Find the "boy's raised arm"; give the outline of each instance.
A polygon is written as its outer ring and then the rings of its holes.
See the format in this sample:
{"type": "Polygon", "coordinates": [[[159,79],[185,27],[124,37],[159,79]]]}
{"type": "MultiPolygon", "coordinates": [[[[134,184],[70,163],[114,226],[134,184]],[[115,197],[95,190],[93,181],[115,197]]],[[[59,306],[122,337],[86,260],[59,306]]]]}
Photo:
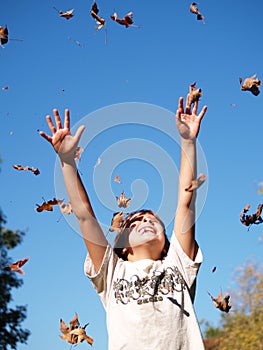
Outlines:
{"type": "Polygon", "coordinates": [[[76,215],[83,238],[88,250],[96,272],[99,270],[103,259],[107,244],[108,244],[104,234],[95,216],[87,193],[78,172],[75,160],[75,156],[77,147],[82,134],[85,128],[84,126],[80,126],[75,135],[71,135],[70,130],[70,118],[68,109],[65,110],[64,126],[63,126],[57,109],[54,109],[53,112],[55,120],[55,126],[49,114],[46,118],[47,123],[52,134],[52,136],[48,135],[42,131],[40,131],[40,135],[48,141],[53,147],[55,151],[59,156],[61,162],[62,170],[66,188],[73,211],[76,215]]]}
{"type": "Polygon", "coordinates": [[[181,137],[181,157],[178,188],[178,202],[174,224],[174,232],[181,246],[187,255],[193,260],[195,257],[197,250],[195,239],[195,204],[196,196],[195,191],[190,192],[185,190],[196,177],[196,139],[199,132],[201,121],[208,107],[204,106],[200,113],[196,115],[198,107],[198,102],[195,102],[192,111],[187,99],[186,106],[184,110],[183,98],[180,96],[178,107],[176,114],[176,125],[181,137]]]}

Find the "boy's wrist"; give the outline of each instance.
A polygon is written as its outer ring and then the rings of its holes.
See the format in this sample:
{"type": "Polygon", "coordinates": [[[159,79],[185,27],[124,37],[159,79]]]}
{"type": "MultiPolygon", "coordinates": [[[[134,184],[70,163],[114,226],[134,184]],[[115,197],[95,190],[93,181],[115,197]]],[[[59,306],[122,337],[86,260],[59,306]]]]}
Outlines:
{"type": "Polygon", "coordinates": [[[182,137],[181,138],[181,143],[182,145],[186,145],[187,147],[187,145],[191,146],[191,145],[195,146],[196,144],[196,138],[192,139],[186,139],[182,137]]]}
{"type": "Polygon", "coordinates": [[[75,159],[72,157],[64,157],[59,155],[59,158],[62,166],[67,165],[73,166],[77,165],[75,163],[75,159]]]}

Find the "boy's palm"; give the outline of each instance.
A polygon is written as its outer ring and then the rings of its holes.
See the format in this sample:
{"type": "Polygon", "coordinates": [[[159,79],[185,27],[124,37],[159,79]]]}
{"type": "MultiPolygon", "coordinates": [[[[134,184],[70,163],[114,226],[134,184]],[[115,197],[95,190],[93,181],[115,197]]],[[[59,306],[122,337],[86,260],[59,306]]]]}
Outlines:
{"type": "Polygon", "coordinates": [[[65,112],[64,125],[63,129],[61,119],[56,109],[53,110],[56,126],[55,126],[49,114],[46,118],[47,123],[52,134],[52,136],[48,135],[41,131],[40,134],[43,137],[49,142],[51,143],[54,149],[59,155],[59,156],[64,158],[69,156],[74,158],[77,146],[80,139],[81,135],[84,130],[85,126],[80,126],[75,135],[71,135],[70,130],[70,121],[69,112],[66,108],[65,112]]]}
{"type": "Polygon", "coordinates": [[[182,137],[186,139],[191,139],[191,140],[196,138],[198,134],[200,126],[200,121],[201,121],[196,115],[190,114],[183,114],[180,119],[177,119],[177,127],[179,132],[181,136],[182,137]]]}
{"type": "Polygon", "coordinates": [[[186,108],[185,106],[185,111],[184,113],[183,98],[180,98],[176,115],[176,124],[179,132],[182,138],[190,140],[194,140],[197,136],[199,132],[201,121],[207,109],[207,106],[204,106],[200,113],[196,115],[198,107],[198,103],[197,100],[194,104],[192,111],[190,106],[188,103],[188,97],[187,99],[186,108]]]}

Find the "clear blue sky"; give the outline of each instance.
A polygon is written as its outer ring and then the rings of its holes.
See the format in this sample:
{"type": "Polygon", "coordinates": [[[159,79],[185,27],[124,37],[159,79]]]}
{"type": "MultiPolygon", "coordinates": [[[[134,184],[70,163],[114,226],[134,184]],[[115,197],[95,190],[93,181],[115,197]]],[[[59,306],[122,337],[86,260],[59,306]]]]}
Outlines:
{"type": "MultiPolygon", "coordinates": [[[[21,39],[22,41],[10,40],[0,51],[1,74],[0,79],[0,151],[1,159],[0,206],[7,218],[9,228],[27,230],[23,244],[10,253],[14,261],[30,255],[30,260],[24,267],[23,286],[14,292],[14,304],[28,305],[27,320],[22,324],[32,332],[27,345],[19,345],[19,350],[67,349],[71,346],[59,338],[59,321],[61,317],[67,324],[77,311],[81,324],[90,323],[86,330],[95,340],[93,349],[106,350],[107,339],[104,310],[93,288],[83,273],[83,263],[86,251],[72,217],[62,217],[57,206],[53,212],[36,213],[35,206],[64,192],[53,149],[39,136],[37,129],[48,131],[44,117],[56,107],[63,113],[65,108],[70,108],[73,125],[83,122],[87,125],[82,143],[84,150],[79,165],[82,178],[88,189],[95,212],[107,231],[113,212],[119,210],[114,199],[124,190],[128,197],[133,197],[129,210],[141,206],[167,211],[165,219],[168,224],[176,204],[177,173],[179,158],[173,114],[177,107],[178,97],[187,95],[189,87],[195,80],[204,93],[199,104],[208,104],[208,111],[202,124],[199,140],[203,164],[200,169],[207,172],[208,180],[198,193],[201,198],[197,223],[197,239],[203,251],[204,262],[199,275],[195,306],[199,320],[205,319],[217,325],[221,313],[214,307],[206,291],[215,294],[231,290],[235,268],[243,264],[251,257],[262,263],[262,243],[263,225],[251,227],[249,233],[239,220],[239,212],[250,202],[252,214],[263,199],[257,192],[259,183],[263,181],[262,156],[262,93],[256,97],[249,92],[240,92],[239,77],[245,78],[254,74],[263,79],[262,53],[262,1],[199,1],[199,9],[205,18],[205,25],[189,12],[190,1],[97,1],[101,16],[107,20],[106,30],[95,31],[95,23],[89,13],[93,1],[78,0],[56,1],[11,0],[1,3],[0,26],[8,25],[10,39],[21,39]],[[143,27],[124,28],[109,19],[115,9],[121,17],[131,10],[134,14],[134,23],[143,27]],[[19,172],[12,168],[13,163],[37,167],[41,172],[38,177],[29,172],[19,172]],[[53,7],[64,11],[74,8],[74,17],[68,21],[60,17],[53,7]],[[112,181],[117,172],[123,184],[112,181]],[[101,164],[94,169],[98,156],[102,159],[101,164]],[[216,273],[210,272],[217,265],[216,273]]],[[[79,349],[90,347],[87,343],[78,345],[79,349]]]]}

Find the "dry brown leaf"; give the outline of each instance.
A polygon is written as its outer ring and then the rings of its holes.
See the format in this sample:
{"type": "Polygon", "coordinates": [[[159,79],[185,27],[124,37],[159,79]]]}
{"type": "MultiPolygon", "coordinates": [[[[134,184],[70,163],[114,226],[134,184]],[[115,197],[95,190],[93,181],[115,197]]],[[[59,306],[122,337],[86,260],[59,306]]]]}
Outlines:
{"type": "Polygon", "coordinates": [[[28,261],[30,257],[26,257],[28,258],[25,258],[14,263],[8,265],[11,270],[15,272],[17,272],[21,274],[25,274],[25,273],[21,267],[28,261]]]}
{"type": "Polygon", "coordinates": [[[80,160],[81,156],[79,155],[83,152],[83,148],[78,146],[75,151],[74,159],[76,159],[80,160]]]}
{"type": "Polygon", "coordinates": [[[69,214],[73,213],[72,207],[70,203],[64,204],[63,202],[60,206],[60,211],[65,214],[69,215],[69,214]]]}
{"type": "Polygon", "coordinates": [[[190,12],[197,15],[197,20],[202,20],[204,23],[204,17],[200,12],[197,6],[198,4],[196,2],[192,2],[190,6],[190,12]]]}
{"type": "Polygon", "coordinates": [[[189,88],[189,93],[187,97],[187,105],[190,106],[191,106],[194,102],[199,101],[200,97],[202,96],[202,92],[201,88],[197,89],[195,89],[196,85],[196,82],[192,83],[189,88]]]}
{"type": "Polygon", "coordinates": [[[70,9],[72,10],[69,10],[65,12],[60,11],[59,13],[60,17],[66,18],[67,20],[73,17],[74,16],[73,13],[74,9],[70,9]]]}
{"type": "Polygon", "coordinates": [[[84,341],[85,340],[91,345],[94,343],[93,339],[86,334],[85,329],[88,324],[87,323],[84,327],[80,327],[80,324],[78,318],[78,314],[76,313],[72,320],[70,322],[69,328],[67,325],[61,318],[60,321],[60,330],[62,334],[62,335],[59,336],[64,340],[71,344],[77,344],[84,341]]]}
{"type": "MultiPolygon", "coordinates": [[[[256,79],[256,74],[255,74],[250,77],[246,78],[240,88],[243,91],[248,91],[252,92],[252,94],[256,96],[259,95],[260,91],[259,90],[259,86],[261,85],[261,81],[257,78],[256,79]]],[[[240,85],[241,84],[242,84],[243,79],[241,78],[239,78],[240,85]]]]}
{"type": "Polygon", "coordinates": [[[116,175],[114,179],[114,181],[121,184],[121,181],[118,175],[116,175]]]}
{"type": "Polygon", "coordinates": [[[215,265],[212,269],[212,273],[214,273],[216,271],[217,267],[215,265]]]}
{"type": "MultiPolygon", "coordinates": [[[[132,16],[133,18],[133,12],[130,12],[125,15],[122,19],[119,18],[116,12],[113,12],[115,13],[111,16],[110,17],[112,20],[120,24],[120,25],[124,25],[127,28],[131,26],[134,26],[132,16]]],[[[138,26],[136,26],[136,27],[140,27],[138,26]]]]}
{"type": "Polygon", "coordinates": [[[48,211],[53,211],[53,206],[56,205],[61,205],[64,200],[65,199],[61,200],[58,199],[54,198],[53,198],[53,199],[46,202],[43,202],[41,205],[37,204],[36,203],[37,207],[37,208],[34,209],[38,212],[41,212],[45,210],[48,211]]]}
{"type": "Polygon", "coordinates": [[[20,165],[16,164],[17,165],[13,165],[13,168],[20,171],[25,170],[25,171],[27,170],[31,171],[34,175],[39,175],[40,173],[39,169],[32,167],[26,166],[24,167],[20,165]]]}
{"type": "Polygon", "coordinates": [[[7,43],[8,41],[8,30],[7,26],[4,27],[0,26],[0,45],[3,45],[7,43]]]}
{"type": "Polygon", "coordinates": [[[100,156],[97,160],[96,164],[94,165],[94,169],[95,168],[100,165],[101,161],[101,157],[100,156]]]}
{"type": "Polygon", "coordinates": [[[207,178],[207,176],[203,174],[200,174],[197,179],[193,180],[190,185],[186,188],[185,187],[185,191],[191,192],[195,190],[201,186],[205,181],[207,178]]]}
{"type": "Polygon", "coordinates": [[[96,30],[98,30],[102,28],[105,24],[106,20],[99,16],[98,17],[99,10],[95,0],[92,6],[90,13],[92,17],[96,20],[96,24],[98,25],[96,28],[96,30]]]}
{"type": "Polygon", "coordinates": [[[55,7],[53,6],[54,9],[58,12],[60,17],[66,18],[68,20],[74,16],[73,13],[74,9],[69,10],[64,12],[60,10],[60,11],[55,7]]]}
{"type": "Polygon", "coordinates": [[[76,342],[73,344],[77,344],[83,342],[85,340],[91,345],[92,345],[94,341],[93,338],[92,338],[86,334],[85,327],[88,325],[84,325],[86,326],[75,329],[70,332],[71,335],[77,336],[76,342]]]}
{"type": "Polygon", "coordinates": [[[261,215],[263,207],[263,204],[259,204],[257,209],[256,213],[250,215],[245,213],[249,212],[250,206],[248,203],[245,208],[240,212],[240,220],[242,224],[246,226],[250,226],[253,224],[258,224],[263,223],[263,219],[262,219],[261,215]]]}
{"type": "Polygon", "coordinates": [[[224,298],[225,299],[222,299],[223,297],[222,291],[221,291],[217,298],[213,297],[208,291],[208,295],[209,294],[211,298],[214,302],[215,307],[224,312],[228,313],[232,306],[233,305],[229,302],[230,298],[230,296],[227,292],[226,294],[224,298]]]}
{"type": "Polygon", "coordinates": [[[129,198],[127,199],[124,193],[124,192],[123,190],[120,196],[121,197],[117,197],[116,195],[116,199],[118,203],[119,208],[120,207],[127,208],[131,200],[131,198],[129,198]]]}
{"type": "Polygon", "coordinates": [[[124,217],[124,213],[122,212],[116,212],[118,213],[114,213],[109,230],[111,232],[117,231],[118,232],[121,228],[122,224],[124,220],[123,221],[124,217]]]}

